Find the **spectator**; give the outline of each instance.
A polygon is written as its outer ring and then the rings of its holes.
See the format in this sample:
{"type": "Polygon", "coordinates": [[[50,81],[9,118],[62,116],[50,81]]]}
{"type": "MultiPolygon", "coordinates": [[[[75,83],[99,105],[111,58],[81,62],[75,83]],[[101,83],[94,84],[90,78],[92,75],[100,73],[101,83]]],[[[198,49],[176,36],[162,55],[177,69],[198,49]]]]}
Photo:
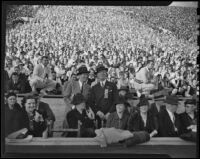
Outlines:
{"type": "MultiPolygon", "coordinates": [[[[94,116],[93,112],[92,112],[88,110],[86,112],[86,103],[85,105],[86,100],[85,100],[83,95],[80,92],[73,97],[72,104],[75,105],[75,109],[72,110],[68,112],[66,118],[69,125],[69,128],[72,128],[77,129],[78,127],[78,121],[82,122],[81,123],[81,137],[94,137],[96,136],[94,130],[94,120],[95,116],[94,116]]],[[[76,137],[78,133],[70,132],[68,133],[68,137],[76,137]]]]}
{"type": "Polygon", "coordinates": [[[92,87],[89,100],[89,105],[97,116],[98,123],[98,127],[101,127],[101,120],[107,120],[108,117],[111,112],[113,112],[113,109],[116,101],[118,97],[117,88],[114,84],[108,81],[107,80],[107,73],[108,69],[101,65],[100,64],[97,68],[97,78],[98,78],[100,82],[92,87]]]}
{"type": "Polygon", "coordinates": [[[20,93],[25,93],[25,87],[24,83],[21,83],[23,82],[19,80],[19,76],[15,71],[11,76],[11,80],[9,80],[9,82],[7,84],[7,91],[9,92],[13,92],[17,94],[20,93]]]}
{"type": "Polygon", "coordinates": [[[174,96],[167,96],[165,100],[165,104],[166,108],[161,110],[160,111],[158,115],[159,117],[159,136],[164,137],[175,137],[179,136],[180,124],[180,120],[178,114],[176,113],[178,105],[178,98],[174,96]]]}
{"type": "Polygon", "coordinates": [[[5,136],[9,135],[9,134],[19,130],[23,128],[23,125],[22,127],[21,122],[23,122],[22,115],[22,110],[21,106],[17,103],[17,97],[15,93],[11,92],[6,95],[5,114],[5,136]]]}
{"type": "Polygon", "coordinates": [[[196,132],[197,130],[197,115],[196,106],[197,104],[195,100],[194,99],[192,100],[193,99],[189,99],[184,102],[185,108],[185,112],[180,114],[179,113],[181,125],[180,130],[180,134],[187,133],[192,132],[190,131],[196,132]]]}
{"type": "Polygon", "coordinates": [[[35,137],[46,137],[47,135],[47,125],[45,121],[44,122],[44,118],[41,113],[37,110],[36,109],[36,100],[34,96],[28,95],[30,96],[25,96],[22,101],[23,111],[23,122],[21,123],[24,127],[28,129],[28,134],[33,135],[35,137]]]}
{"type": "Polygon", "coordinates": [[[56,82],[53,81],[49,79],[51,76],[51,71],[49,67],[47,66],[48,64],[48,57],[44,56],[42,58],[42,63],[37,65],[36,66],[34,69],[33,76],[31,80],[30,79],[30,83],[32,90],[33,91],[37,91],[37,88],[41,88],[42,90],[40,92],[45,94],[46,96],[47,92],[45,91],[49,90],[47,91],[52,91],[56,86],[56,82]]]}
{"type": "Polygon", "coordinates": [[[116,104],[116,111],[114,112],[109,115],[106,123],[106,127],[109,128],[113,127],[117,129],[127,130],[127,125],[129,117],[129,113],[127,113],[126,108],[127,105],[125,103],[125,99],[123,98],[119,98],[117,103],[116,104]]]}
{"type": "Polygon", "coordinates": [[[142,98],[141,97],[137,106],[139,109],[139,111],[135,111],[135,112],[131,114],[128,123],[128,130],[132,132],[137,131],[145,131],[149,133],[150,135],[150,137],[156,136],[158,133],[158,122],[156,117],[149,111],[148,112],[149,107],[149,103],[147,98],[143,97],[142,98]]]}

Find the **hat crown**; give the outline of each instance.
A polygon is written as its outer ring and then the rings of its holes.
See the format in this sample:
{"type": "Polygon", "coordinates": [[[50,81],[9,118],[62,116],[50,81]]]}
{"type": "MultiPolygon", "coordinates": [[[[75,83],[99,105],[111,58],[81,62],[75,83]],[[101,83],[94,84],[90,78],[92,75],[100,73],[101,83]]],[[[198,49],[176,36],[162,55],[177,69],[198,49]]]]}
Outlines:
{"type": "Polygon", "coordinates": [[[139,102],[137,106],[139,107],[147,105],[148,106],[149,106],[149,102],[147,98],[143,97],[145,98],[140,98],[139,102]]]}
{"type": "Polygon", "coordinates": [[[169,104],[177,105],[179,101],[178,102],[178,98],[175,96],[166,96],[166,98],[165,102],[169,104]]]}
{"type": "Polygon", "coordinates": [[[77,75],[80,74],[85,73],[89,73],[89,71],[88,71],[86,66],[83,66],[79,67],[77,71],[77,75]]]}
{"type": "Polygon", "coordinates": [[[71,104],[76,105],[77,105],[81,103],[85,102],[85,98],[84,97],[81,93],[76,93],[78,94],[75,94],[72,100],[71,104]]]}
{"type": "Polygon", "coordinates": [[[96,69],[96,71],[97,73],[104,70],[107,71],[109,70],[105,67],[105,66],[101,64],[102,65],[98,65],[96,69]]]}

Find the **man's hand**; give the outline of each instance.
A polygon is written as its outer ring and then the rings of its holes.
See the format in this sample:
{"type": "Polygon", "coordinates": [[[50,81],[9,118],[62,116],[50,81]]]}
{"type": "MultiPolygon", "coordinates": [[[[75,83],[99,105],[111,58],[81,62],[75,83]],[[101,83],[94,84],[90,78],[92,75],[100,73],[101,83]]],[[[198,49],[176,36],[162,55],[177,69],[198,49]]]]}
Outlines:
{"type": "Polygon", "coordinates": [[[86,110],[86,112],[88,117],[93,120],[95,117],[94,113],[90,107],[88,108],[90,109],[86,110]]]}
{"type": "Polygon", "coordinates": [[[100,111],[98,111],[97,114],[101,119],[104,119],[104,113],[100,111]]]}
{"type": "Polygon", "coordinates": [[[187,127],[188,131],[189,129],[195,132],[197,129],[197,125],[191,125],[187,127]]]}
{"type": "Polygon", "coordinates": [[[156,135],[157,134],[158,134],[157,130],[155,130],[151,132],[150,137],[152,137],[156,135]]]}
{"type": "Polygon", "coordinates": [[[39,114],[36,110],[35,114],[34,119],[36,122],[44,121],[44,120],[41,114],[39,114]]]}
{"type": "Polygon", "coordinates": [[[106,121],[107,120],[110,114],[109,111],[105,116],[106,121]]]}

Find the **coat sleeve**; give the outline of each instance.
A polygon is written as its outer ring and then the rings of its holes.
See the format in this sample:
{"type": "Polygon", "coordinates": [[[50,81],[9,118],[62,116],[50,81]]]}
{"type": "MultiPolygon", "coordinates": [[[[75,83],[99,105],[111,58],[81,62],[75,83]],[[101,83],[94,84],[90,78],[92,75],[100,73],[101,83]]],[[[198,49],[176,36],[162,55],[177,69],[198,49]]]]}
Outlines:
{"type": "Polygon", "coordinates": [[[112,115],[111,113],[108,117],[107,121],[106,122],[106,127],[108,128],[112,127],[111,123],[112,119],[112,115]]]}
{"type": "Polygon", "coordinates": [[[135,113],[131,115],[130,116],[128,122],[128,130],[132,132],[135,131],[139,131],[138,128],[137,129],[139,122],[138,125],[136,120],[135,122],[136,118],[136,113],[135,113]]]}
{"type": "Polygon", "coordinates": [[[78,122],[75,116],[75,114],[74,114],[70,112],[69,112],[66,117],[67,119],[67,123],[68,121],[69,128],[74,128],[75,130],[78,126],[78,122]]]}
{"type": "Polygon", "coordinates": [[[159,113],[158,116],[159,126],[159,130],[158,128],[160,137],[166,137],[167,136],[166,132],[165,127],[164,117],[162,113],[159,113]]]}
{"type": "Polygon", "coordinates": [[[73,96],[72,93],[72,83],[70,82],[67,86],[66,90],[63,92],[64,100],[66,104],[70,104],[72,99],[70,98],[73,96]]]}
{"type": "Polygon", "coordinates": [[[95,99],[95,95],[94,86],[93,86],[90,91],[89,97],[88,100],[88,106],[91,107],[91,108],[95,114],[96,114],[99,109],[96,107],[95,99]]]}
{"type": "Polygon", "coordinates": [[[45,108],[46,106],[45,110],[46,108],[47,118],[48,120],[52,120],[55,121],[55,119],[56,121],[55,116],[53,112],[48,104],[46,104],[45,108]]]}
{"type": "Polygon", "coordinates": [[[112,105],[109,111],[111,113],[115,111],[115,105],[119,97],[117,87],[114,83],[113,86],[113,97],[112,102],[113,100],[112,105]]]}

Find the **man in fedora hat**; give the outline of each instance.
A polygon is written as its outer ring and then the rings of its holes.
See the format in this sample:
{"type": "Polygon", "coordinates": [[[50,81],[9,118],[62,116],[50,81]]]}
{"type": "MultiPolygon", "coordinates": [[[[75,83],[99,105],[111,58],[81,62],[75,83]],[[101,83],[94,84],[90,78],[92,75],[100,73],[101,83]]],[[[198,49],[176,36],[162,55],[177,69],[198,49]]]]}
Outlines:
{"type": "Polygon", "coordinates": [[[159,114],[158,112],[159,129],[159,136],[164,137],[175,137],[179,136],[180,124],[180,122],[178,114],[176,113],[179,102],[177,97],[175,96],[166,96],[166,99],[164,100],[165,106],[166,108],[160,110],[159,114]]]}
{"type": "MultiPolygon", "coordinates": [[[[73,105],[71,103],[72,100],[74,95],[78,93],[81,93],[87,101],[89,97],[90,91],[91,90],[90,85],[87,84],[88,76],[89,72],[86,67],[87,66],[83,65],[79,67],[76,74],[78,79],[78,81],[75,81],[73,80],[68,83],[66,89],[63,91],[64,101],[66,105],[65,113],[69,112],[72,109],[73,105]]],[[[65,128],[67,124],[68,123],[64,124],[66,122],[64,119],[63,128],[64,126],[65,128]]]]}
{"type": "Polygon", "coordinates": [[[115,106],[116,101],[118,97],[118,93],[117,88],[115,84],[108,81],[107,80],[107,73],[108,69],[102,65],[98,65],[96,70],[97,76],[97,77],[99,81],[97,84],[92,87],[90,96],[89,101],[89,105],[93,110],[97,116],[98,123],[98,127],[99,127],[103,126],[100,124],[102,120],[106,120],[111,112],[113,112],[113,110],[115,106]]]}
{"type": "Polygon", "coordinates": [[[147,65],[144,67],[143,67],[136,72],[136,76],[134,82],[134,86],[136,90],[138,96],[140,97],[141,95],[141,93],[147,93],[147,94],[151,92],[149,91],[156,89],[156,85],[153,83],[152,82],[153,76],[151,70],[153,66],[153,59],[149,58],[147,61],[147,65]]]}

